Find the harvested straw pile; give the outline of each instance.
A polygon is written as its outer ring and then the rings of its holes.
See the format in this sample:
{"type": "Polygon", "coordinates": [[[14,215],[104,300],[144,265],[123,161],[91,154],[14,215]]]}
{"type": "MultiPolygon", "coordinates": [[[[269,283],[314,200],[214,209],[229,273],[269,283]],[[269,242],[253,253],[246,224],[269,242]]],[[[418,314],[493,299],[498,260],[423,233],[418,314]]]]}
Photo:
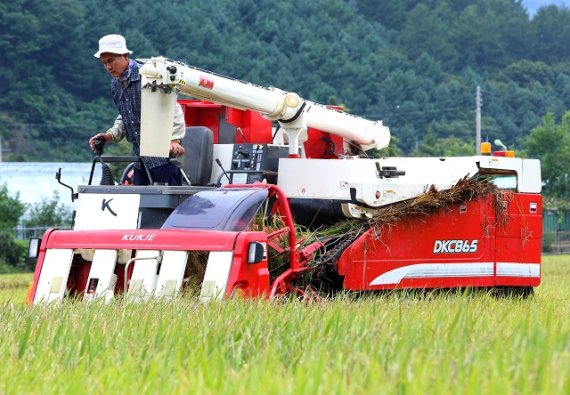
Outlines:
{"type": "Polygon", "coordinates": [[[499,191],[497,187],[486,179],[478,178],[465,178],[461,179],[449,189],[439,191],[432,185],[421,195],[415,198],[409,200],[403,201],[381,208],[378,216],[369,221],[371,226],[380,226],[393,224],[405,218],[428,216],[436,213],[442,210],[448,210],[452,207],[483,197],[489,194],[498,195],[499,191]]]}
{"type": "Polygon", "coordinates": [[[305,237],[309,242],[315,238],[326,241],[327,246],[320,251],[309,265],[314,268],[321,267],[325,265],[334,265],[346,247],[371,227],[377,234],[381,234],[382,228],[393,225],[406,218],[426,217],[442,210],[448,210],[459,205],[481,198],[490,194],[495,195],[495,209],[498,220],[504,223],[505,219],[501,204],[503,200],[501,191],[487,179],[466,177],[460,180],[449,189],[438,191],[433,185],[427,188],[423,194],[415,198],[399,202],[380,208],[374,218],[366,220],[348,219],[323,229],[317,231],[310,237],[305,237]]]}

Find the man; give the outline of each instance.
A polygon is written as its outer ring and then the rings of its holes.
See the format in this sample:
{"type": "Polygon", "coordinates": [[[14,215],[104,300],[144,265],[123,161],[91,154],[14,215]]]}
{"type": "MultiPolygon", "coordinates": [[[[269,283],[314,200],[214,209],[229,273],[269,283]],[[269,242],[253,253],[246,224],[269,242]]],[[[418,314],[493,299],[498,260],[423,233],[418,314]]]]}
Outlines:
{"type": "MultiPolygon", "coordinates": [[[[89,145],[94,152],[98,138],[104,138],[105,145],[108,141],[118,142],[125,137],[132,145],[132,156],[140,156],[141,91],[141,78],[139,72],[140,66],[133,60],[129,59],[129,55],[133,52],[127,48],[125,39],[122,35],[112,34],[102,37],[99,41],[99,51],[93,55],[100,60],[107,71],[113,78],[111,84],[112,96],[119,113],[113,126],[104,133],[99,133],[90,138],[89,145]]],[[[178,167],[167,158],[153,157],[141,157],[149,171],[154,182],[161,184],[174,185],[181,185],[181,175],[178,167]]],[[[176,157],[184,154],[184,149],[180,143],[185,134],[185,125],[181,107],[176,102],[175,116],[170,147],[170,156],[176,157]]],[[[134,185],[149,185],[149,180],[145,169],[137,162],[134,169],[133,181],[134,185]]]]}

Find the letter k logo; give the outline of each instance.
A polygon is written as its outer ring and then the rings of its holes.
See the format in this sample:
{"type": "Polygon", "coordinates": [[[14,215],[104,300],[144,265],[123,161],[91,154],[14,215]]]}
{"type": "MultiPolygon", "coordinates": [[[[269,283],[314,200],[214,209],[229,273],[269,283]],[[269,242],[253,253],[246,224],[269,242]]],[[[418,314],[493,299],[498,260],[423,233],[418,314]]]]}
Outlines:
{"type": "Polygon", "coordinates": [[[103,197],[101,209],[103,211],[106,209],[108,209],[110,213],[114,216],[118,216],[117,215],[112,209],[109,205],[109,203],[114,199],[112,198],[108,200],[104,198],[103,197]]]}

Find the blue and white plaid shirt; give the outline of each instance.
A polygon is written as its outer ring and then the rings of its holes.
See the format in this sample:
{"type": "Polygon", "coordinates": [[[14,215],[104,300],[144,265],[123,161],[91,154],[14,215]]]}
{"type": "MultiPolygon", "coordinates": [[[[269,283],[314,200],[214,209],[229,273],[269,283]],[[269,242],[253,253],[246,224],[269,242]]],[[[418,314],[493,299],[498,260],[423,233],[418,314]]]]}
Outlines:
{"type": "MultiPolygon", "coordinates": [[[[141,111],[141,79],[139,71],[140,67],[136,61],[130,59],[129,66],[119,78],[113,78],[111,83],[113,100],[122,119],[122,122],[126,133],[125,137],[132,145],[132,156],[140,156],[140,133],[141,111]]],[[[148,169],[163,165],[169,162],[170,158],[154,157],[142,157],[148,169]]],[[[140,164],[136,162],[135,166],[140,169],[140,164]]]]}

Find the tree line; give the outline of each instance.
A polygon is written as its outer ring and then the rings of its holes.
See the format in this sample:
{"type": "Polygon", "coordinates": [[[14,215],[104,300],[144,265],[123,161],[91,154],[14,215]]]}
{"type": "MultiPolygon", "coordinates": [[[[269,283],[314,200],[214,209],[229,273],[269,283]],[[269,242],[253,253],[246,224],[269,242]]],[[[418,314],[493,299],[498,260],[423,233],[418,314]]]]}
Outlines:
{"type": "Polygon", "coordinates": [[[144,0],[135,3],[122,0],[16,0],[0,4],[0,84],[4,89],[0,99],[0,125],[5,161],[81,161],[91,158],[86,142],[89,136],[108,127],[116,114],[110,98],[110,78],[93,55],[100,37],[110,33],[124,34],[135,59],[161,55],[256,84],[282,88],[317,102],[343,104],[353,113],[371,119],[380,119],[391,128],[395,151],[407,155],[473,154],[474,150],[475,90],[480,85],[483,97],[482,118],[482,139],[500,139],[510,148],[529,152],[528,138],[532,130],[543,124],[543,117],[552,113],[552,122],[560,122],[570,103],[570,10],[555,6],[542,7],[531,19],[520,0],[304,0],[280,3],[269,0],[174,0],[165,4],[144,0]]]}

